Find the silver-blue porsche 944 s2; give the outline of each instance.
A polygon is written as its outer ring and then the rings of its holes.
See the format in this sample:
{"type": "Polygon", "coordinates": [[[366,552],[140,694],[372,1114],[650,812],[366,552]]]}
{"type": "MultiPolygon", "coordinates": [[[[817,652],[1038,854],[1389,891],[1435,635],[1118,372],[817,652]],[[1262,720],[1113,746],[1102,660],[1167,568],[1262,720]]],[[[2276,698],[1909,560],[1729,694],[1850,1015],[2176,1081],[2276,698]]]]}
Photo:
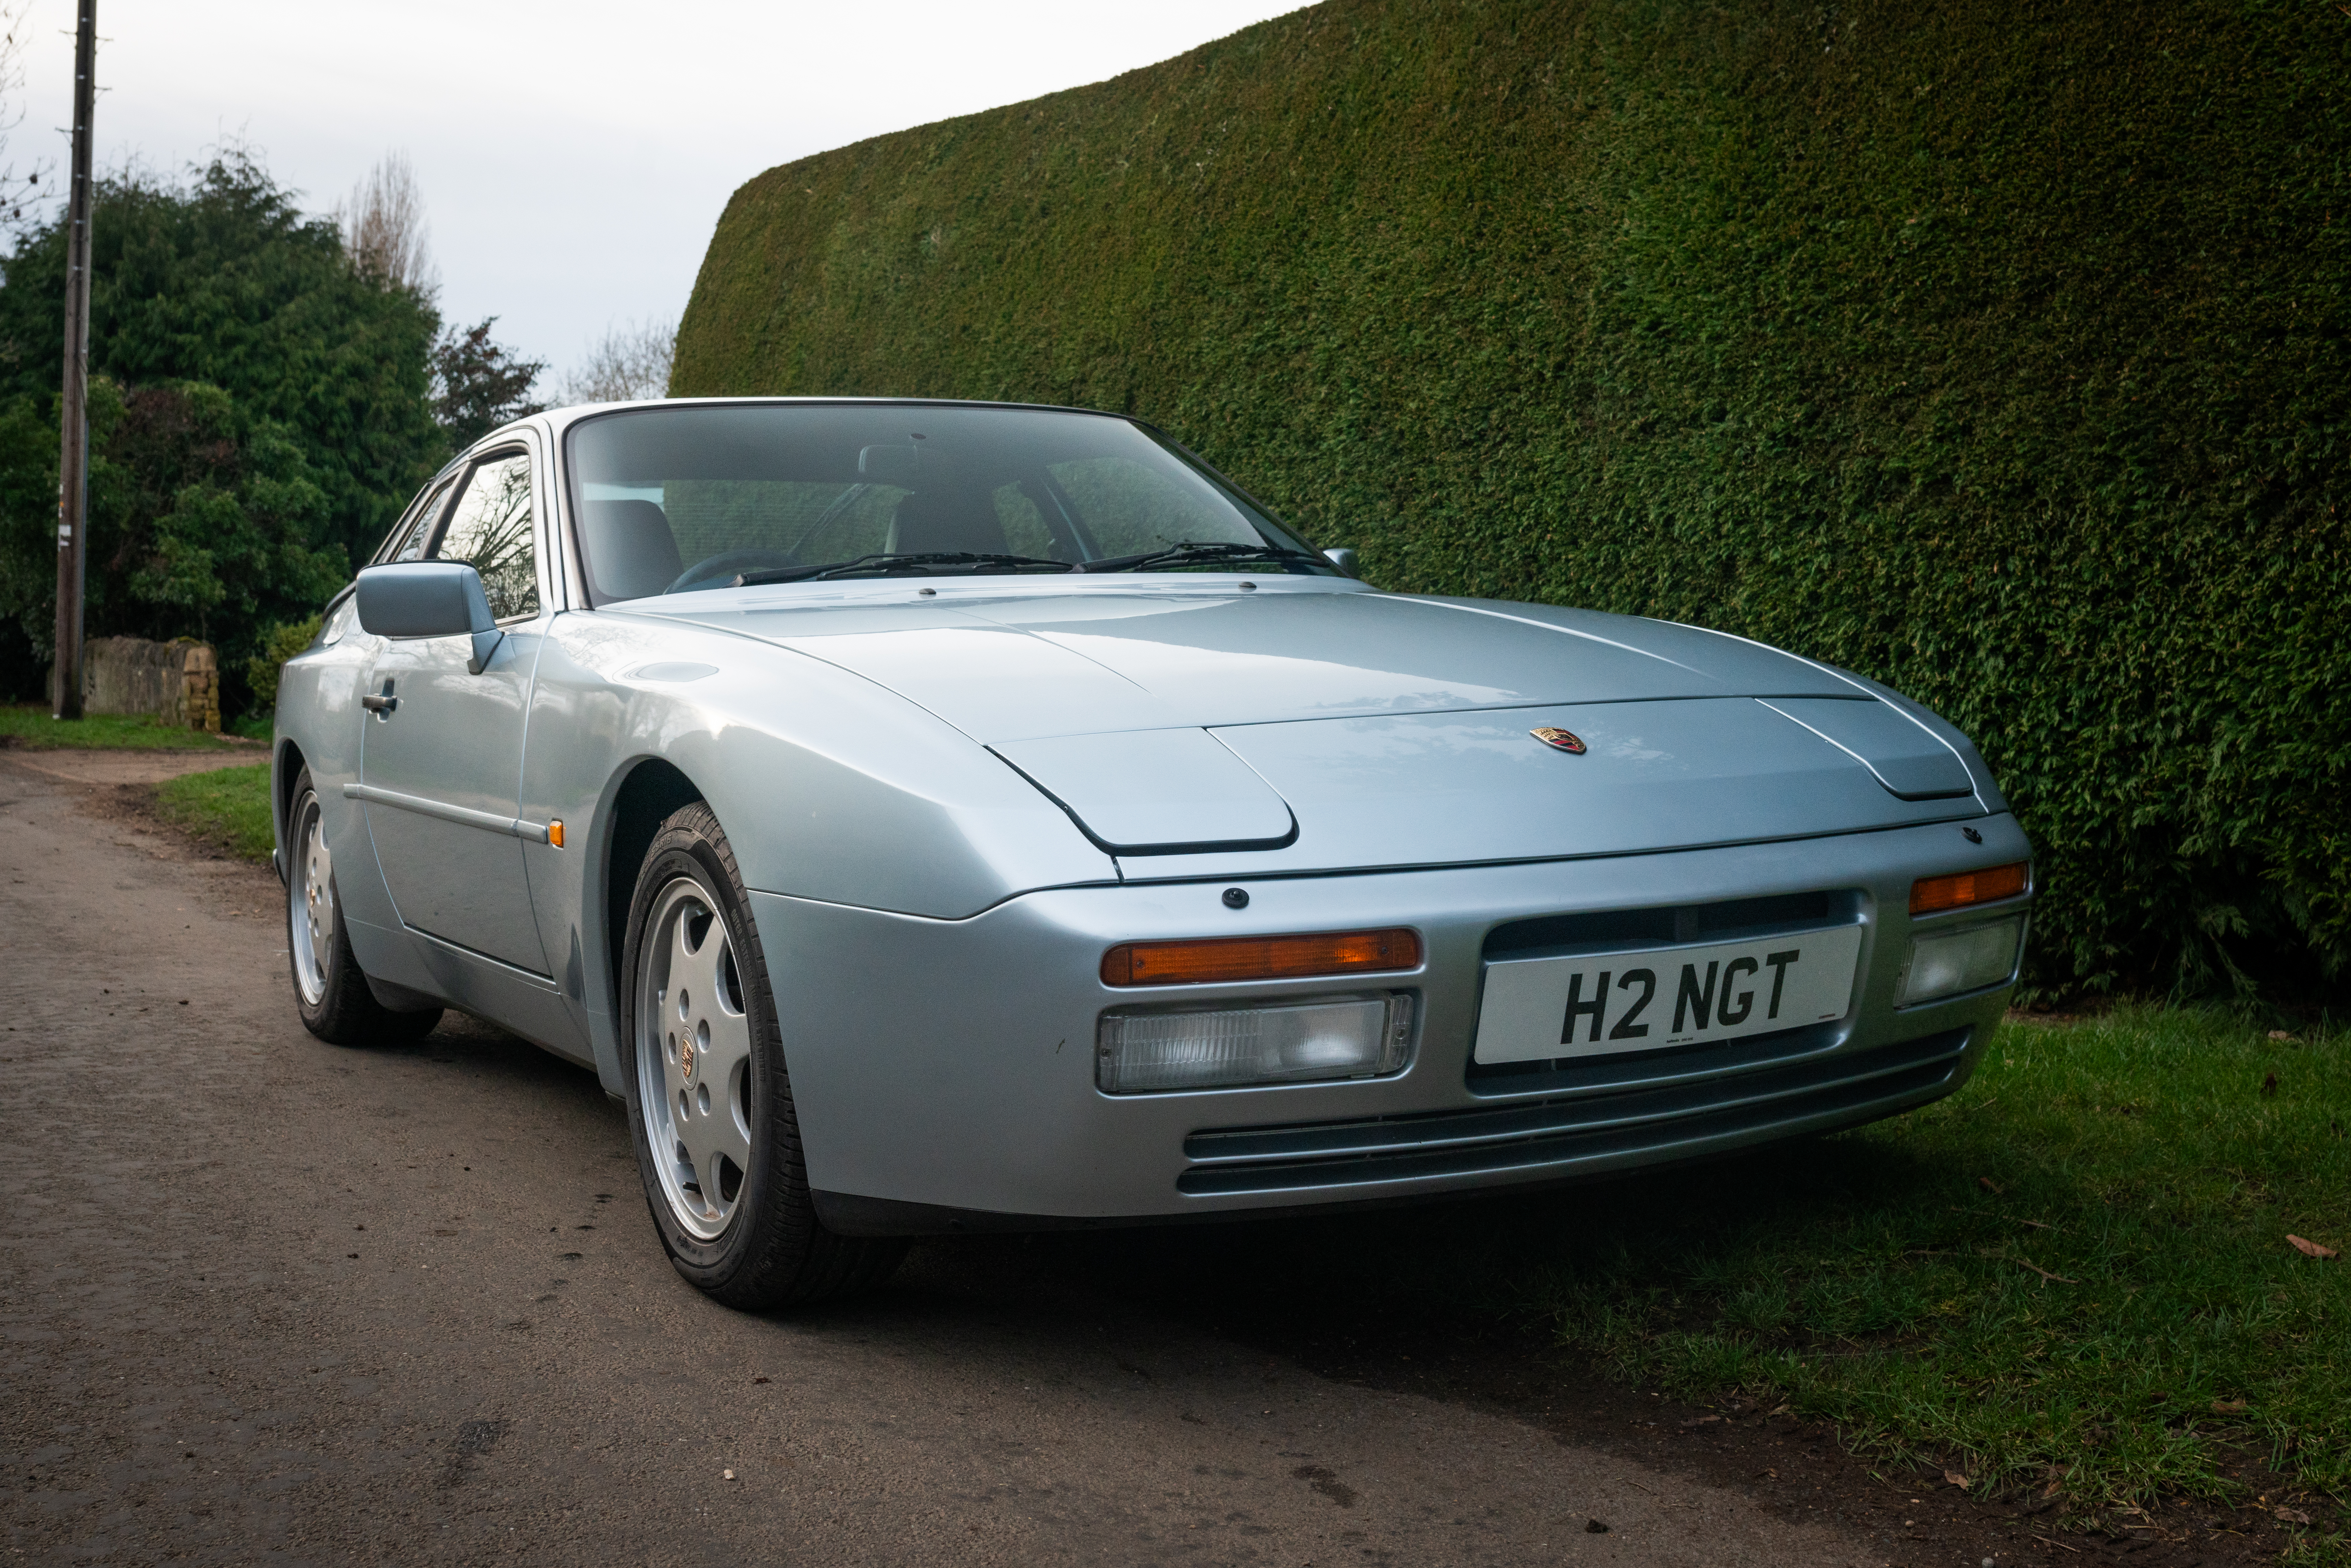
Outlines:
{"type": "Polygon", "coordinates": [[[430,484],[281,681],[273,781],[297,1006],[314,1034],[344,1044],[413,1037],[454,1006],[592,1069],[623,1100],[654,1225],[681,1272],[721,1301],[751,1308],[809,1301],[873,1282],[919,1234],[1157,1221],[1482,1191],[1705,1156],[1900,1113],[1961,1085],[2002,1014],[2026,929],[2031,848],[1970,741],[1898,694],[1848,673],[1705,629],[1567,609],[1378,591],[1149,425],[1088,411],[932,402],[750,400],[613,405],[538,416],[487,436],[430,484]]]}

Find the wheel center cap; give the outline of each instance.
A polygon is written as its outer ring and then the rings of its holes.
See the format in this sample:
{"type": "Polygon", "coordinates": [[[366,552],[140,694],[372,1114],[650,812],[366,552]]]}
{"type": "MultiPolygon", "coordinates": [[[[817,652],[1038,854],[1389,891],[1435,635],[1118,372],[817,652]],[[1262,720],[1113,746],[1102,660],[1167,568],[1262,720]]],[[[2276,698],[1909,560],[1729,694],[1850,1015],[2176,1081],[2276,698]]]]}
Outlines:
{"type": "Polygon", "coordinates": [[[679,1056],[682,1077],[690,1083],[694,1077],[696,1061],[696,1053],[694,1040],[691,1036],[681,1036],[679,1056]]]}

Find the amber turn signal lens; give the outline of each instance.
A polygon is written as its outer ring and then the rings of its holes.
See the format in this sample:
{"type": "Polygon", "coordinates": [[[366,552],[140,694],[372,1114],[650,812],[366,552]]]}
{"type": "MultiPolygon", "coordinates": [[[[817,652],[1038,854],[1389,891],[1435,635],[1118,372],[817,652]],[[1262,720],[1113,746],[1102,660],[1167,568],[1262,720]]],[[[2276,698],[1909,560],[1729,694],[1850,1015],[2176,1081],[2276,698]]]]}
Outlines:
{"type": "Polygon", "coordinates": [[[2030,884],[2030,862],[2023,862],[1985,870],[1924,879],[1914,882],[1908,910],[1912,915],[1932,914],[2017,896],[2026,892],[2030,884]]]}
{"type": "Polygon", "coordinates": [[[564,824],[559,820],[550,821],[548,828],[548,843],[552,847],[559,849],[564,846],[564,824]]]}
{"type": "Polygon", "coordinates": [[[1104,954],[1100,973],[1105,986],[1123,987],[1322,977],[1413,968],[1420,963],[1421,950],[1418,936],[1408,928],[1359,932],[1121,944],[1104,954]]]}

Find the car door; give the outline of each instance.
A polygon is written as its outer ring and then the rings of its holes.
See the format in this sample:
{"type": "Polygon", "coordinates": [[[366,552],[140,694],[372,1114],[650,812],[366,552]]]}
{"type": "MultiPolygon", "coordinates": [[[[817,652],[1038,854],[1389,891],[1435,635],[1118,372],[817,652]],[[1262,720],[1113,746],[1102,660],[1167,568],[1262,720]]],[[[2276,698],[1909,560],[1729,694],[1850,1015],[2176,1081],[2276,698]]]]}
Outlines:
{"type": "Polygon", "coordinates": [[[481,454],[467,468],[444,521],[428,516],[399,557],[474,564],[504,635],[479,672],[468,670],[473,646],[467,636],[387,640],[370,672],[360,762],[367,821],[381,872],[403,926],[542,977],[549,972],[528,894],[523,844],[514,832],[530,685],[544,626],[532,455],[520,444],[481,454]]]}

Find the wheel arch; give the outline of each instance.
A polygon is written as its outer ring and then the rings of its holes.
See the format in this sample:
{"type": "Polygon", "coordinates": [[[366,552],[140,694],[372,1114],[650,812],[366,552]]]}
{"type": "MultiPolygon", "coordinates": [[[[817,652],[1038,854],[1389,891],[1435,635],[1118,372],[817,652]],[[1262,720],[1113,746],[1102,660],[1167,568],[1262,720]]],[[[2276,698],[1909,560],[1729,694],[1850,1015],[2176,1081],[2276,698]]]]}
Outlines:
{"type": "Polygon", "coordinates": [[[274,754],[271,784],[271,801],[273,834],[273,864],[283,883],[290,878],[290,854],[287,840],[296,784],[308,762],[298,743],[289,738],[281,738],[274,754]]]}
{"type": "Polygon", "coordinates": [[[705,793],[677,766],[661,758],[643,758],[632,766],[615,794],[599,870],[601,892],[596,903],[603,925],[601,947],[606,960],[610,1004],[617,1020],[622,997],[623,954],[630,905],[634,894],[636,873],[662,823],[682,807],[707,799],[705,793]]]}

